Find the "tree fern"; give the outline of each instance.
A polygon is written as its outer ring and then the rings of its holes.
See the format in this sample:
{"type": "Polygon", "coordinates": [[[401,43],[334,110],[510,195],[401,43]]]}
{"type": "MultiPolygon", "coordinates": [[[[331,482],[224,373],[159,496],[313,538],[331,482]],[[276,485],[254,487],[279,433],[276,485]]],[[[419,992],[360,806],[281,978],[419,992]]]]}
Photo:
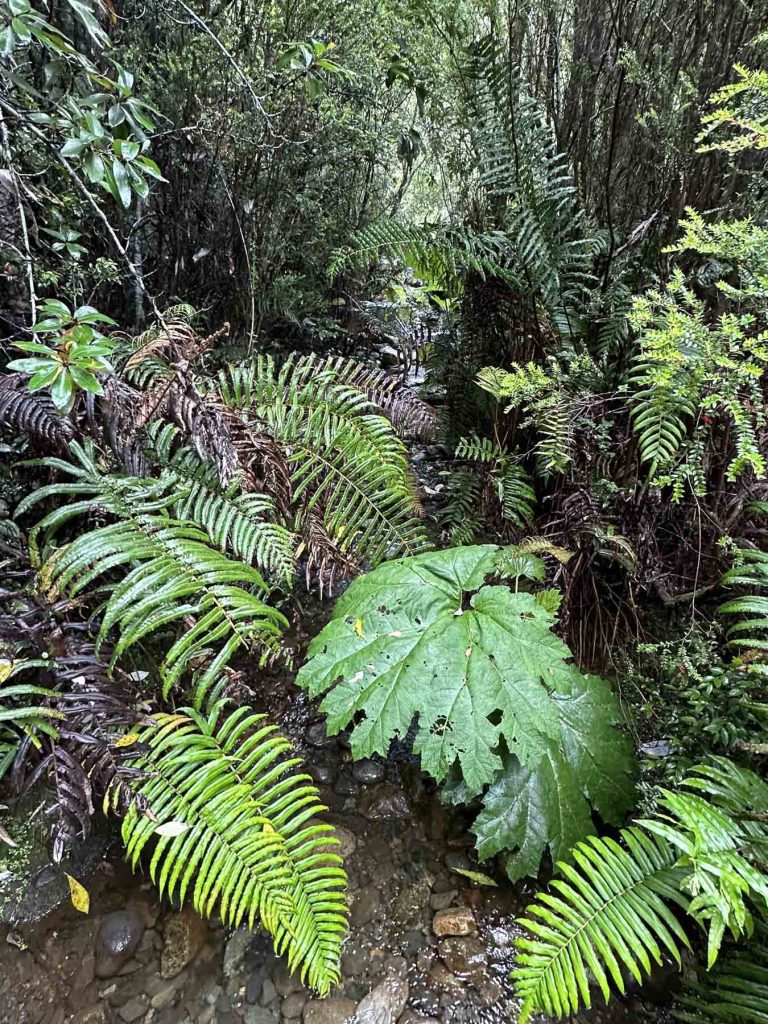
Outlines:
{"type": "Polygon", "coordinates": [[[641,981],[654,962],[660,963],[664,949],[680,964],[680,950],[690,944],[673,908],[681,908],[707,932],[709,967],[716,961],[726,929],[736,938],[749,934],[752,928],[751,907],[768,908],[768,875],[763,870],[768,829],[761,816],[768,803],[768,786],[758,776],[723,758],[713,758],[709,764],[696,766],[678,791],[660,790],[657,813],[620,832],[620,844],[609,838],[592,838],[573,849],[574,866],[564,863],[557,865],[563,877],[552,882],[552,892],[540,892],[521,922],[534,936],[518,940],[521,953],[513,975],[523,1000],[522,1022],[536,1009],[561,1017],[591,1004],[590,982],[593,978],[607,1001],[613,987],[625,992],[625,971],[641,981]]]}
{"type": "Polygon", "coordinates": [[[20,512],[49,496],[78,495],[80,500],[60,507],[40,521],[36,530],[49,534],[68,521],[98,507],[117,521],[88,531],[54,552],[40,570],[41,587],[51,598],[65,591],[73,596],[87,590],[97,579],[109,594],[99,633],[101,643],[115,626],[121,633],[114,647],[113,662],[128,649],[153,634],[174,630],[184,622],[185,628],[171,644],[158,668],[166,696],[193,662],[210,659],[197,680],[198,702],[239,647],[258,652],[263,659],[279,650],[280,630],[288,623],[284,616],[266,603],[267,585],[256,568],[230,559],[211,545],[210,536],[196,525],[170,516],[169,507],[179,498],[167,480],[149,481],[102,475],[89,452],[73,444],[80,466],[49,459],[45,463],[70,477],[71,481],[40,488],[21,503],[20,512]],[[116,580],[114,573],[123,568],[123,578],[116,580]]]}
{"type": "Polygon", "coordinates": [[[205,716],[190,708],[154,715],[154,724],[140,729],[136,735],[145,749],[135,764],[148,775],[136,788],[148,808],[145,814],[132,807],[122,826],[127,859],[135,867],[145,849],[151,849],[149,872],[160,893],[184,900],[190,896],[196,910],[209,917],[216,906],[225,924],[237,926],[245,921],[252,929],[257,919],[273,937],[276,951],[287,956],[289,966],[322,996],[340,981],[339,963],[342,940],[347,927],[344,891],[346,880],[331,827],[314,819],[323,808],[308,775],[295,773],[300,760],[290,757],[290,746],[263,717],[244,706],[229,714],[220,702],[205,716]]]}

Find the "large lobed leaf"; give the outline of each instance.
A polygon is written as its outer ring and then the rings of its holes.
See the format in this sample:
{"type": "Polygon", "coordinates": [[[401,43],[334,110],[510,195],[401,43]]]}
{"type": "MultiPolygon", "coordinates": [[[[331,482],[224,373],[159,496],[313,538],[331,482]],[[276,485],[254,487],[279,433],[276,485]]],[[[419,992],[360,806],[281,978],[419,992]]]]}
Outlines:
{"type": "Polygon", "coordinates": [[[492,546],[474,546],[431,553],[387,563],[354,583],[336,605],[333,619],[309,647],[309,658],[296,680],[314,696],[326,694],[320,708],[328,715],[328,729],[334,733],[354,722],[350,741],[356,758],[386,752],[393,738],[405,737],[416,720],[414,746],[426,771],[439,781],[461,774],[461,800],[468,801],[490,786],[476,830],[481,857],[511,849],[508,870],[512,878],[535,872],[548,843],[556,856],[592,831],[590,804],[607,820],[618,821],[632,803],[632,755],[628,740],[613,727],[619,718],[619,707],[605,680],[581,674],[570,662],[569,648],[551,631],[555,620],[545,601],[518,589],[520,575],[537,575],[541,562],[530,554],[510,558],[510,551],[492,546]],[[492,579],[502,572],[515,577],[513,588],[492,579]]]}

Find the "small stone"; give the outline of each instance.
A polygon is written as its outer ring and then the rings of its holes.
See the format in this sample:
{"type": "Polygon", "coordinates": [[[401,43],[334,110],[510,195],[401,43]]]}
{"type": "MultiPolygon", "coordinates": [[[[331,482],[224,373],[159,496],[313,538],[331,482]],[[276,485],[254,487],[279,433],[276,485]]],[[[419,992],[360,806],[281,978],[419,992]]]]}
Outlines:
{"type": "Polygon", "coordinates": [[[369,967],[370,961],[370,953],[367,947],[347,949],[342,956],[342,970],[345,977],[349,979],[355,979],[364,975],[369,967]]]}
{"type": "Polygon", "coordinates": [[[168,983],[153,995],[150,1001],[152,1007],[159,1010],[172,1003],[177,993],[177,987],[175,983],[168,983]]]}
{"type": "Polygon", "coordinates": [[[377,762],[368,759],[364,759],[354,763],[352,771],[353,775],[356,781],[365,785],[371,785],[379,782],[383,780],[385,772],[383,765],[377,762]]]}
{"type": "Polygon", "coordinates": [[[402,937],[400,945],[402,953],[407,956],[416,956],[426,945],[427,941],[425,936],[421,930],[415,929],[405,933],[402,937]]]}
{"type": "Polygon", "coordinates": [[[307,772],[310,776],[316,785],[329,785],[333,781],[334,773],[331,767],[326,764],[314,764],[307,767],[307,772]]]}
{"type": "Polygon", "coordinates": [[[463,851],[450,850],[446,853],[445,860],[445,864],[448,869],[452,871],[462,871],[471,870],[471,864],[469,859],[463,851]]]}
{"type": "Polygon", "coordinates": [[[379,891],[373,888],[367,888],[359,892],[352,906],[350,918],[353,928],[361,928],[370,923],[373,919],[381,905],[381,897],[379,891]]]}
{"type": "Polygon", "coordinates": [[[97,1004],[92,1005],[77,1012],[71,1019],[70,1024],[107,1024],[107,1011],[105,1002],[102,1001],[97,1004]]]}
{"type": "Polygon", "coordinates": [[[245,1024],[277,1024],[278,1019],[275,1013],[265,1007],[257,1006],[248,1006],[245,1011],[244,1016],[244,1020],[245,1024]]]}
{"type": "Polygon", "coordinates": [[[149,1008],[149,1003],[145,996],[137,996],[126,1003],[118,1010],[119,1016],[128,1024],[132,1024],[143,1016],[149,1008]]]}
{"type": "Polygon", "coordinates": [[[207,927],[202,918],[191,910],[186,909],[168,916],[165,921],[160,970],[161,977],[168,979],[175,977],[191,962],[202,948],[205,938],[207,927]]]}
{"type": "Polygon", "coordinates": [[[303,1024],[351,1024],[358,1004],[352,1000],[343,998],[329,998],[327,999],[310,999],[306,1004],[303,1011],[303,1024]]]}
{"type": "Polygon", "coordinates": [[[386,369],[395,368],[400,366],[400,355],[397,349],[388,345],[384,345],[379,352],[379,363],[381,368],[386,369]]]}
{"type": "Polygon", "coordinates": [[[318,721],[309,726],[306,732],[306,742],[312,746],[321,747],[333,745],[336,739],[327,735],[324,721],[318,721]]]}
{"type": "Polygon", "coordinates": [[[471,908],[465,906],[445,909],[437,912],[433,917],[432,926],[434,933],[439,936],[467,936],[476,933],[477,927],[471,908]]]}
{"type": "Polygon", "coordinates": [[[370,820],[397,820],[410,816],[410,808],[403,792],[391,784],[382,783],[364,791],[358,801],[358,812],[370,820]]]}
{"type": "Polygon", "coordinates": [[[258,1002],[260,996],[262,991],[263,982],[263,978],[262,974],[258,972],[254,972],[249,977],[245,989],[245,999],[247,1003],[252,1005],[258,1002]]]}
{"type": "Polygon", "coordinates": [[[145,928],[142,918],[135,910],[122,910],[108,914],[101,923],[95,937],[95,975],[100,978],[108,978],[117,974],[133,956],[141,941],[145,928]]]}
{"type": "Polygon", "coordinates": [[[455,888],[444,892],[433,892],[430,897],[429,902],[430,908],[434,911],[439,911],[447,909],[454,901],[458,896],[458,892],[455,888]]]}
{"type": "Polygon", "coordinates": [[[328,834],[335,837],[339,842],[339,846],[334,848],[333,852],[344,858],[349,857],[355,850],[357,846],[357,840],[353,832],[342,826],[336,824],[332,833],[328,834]]]}
{"type": "Polygon", "coordinates": [[[245,927],[239,927],[228,940],[225,949],[223,961],[223,974],[228,978],[232,976],[242,964],[246,951],[254,936],[252,931],[245,927]]]}
{"type": "Polygon", "coordinates": [[[304,992],[294,992],[283,1000],[281,1006],[281,1011],[282,1017],[286,1020],[298,1020],[301,1016],[305,1005],[308,1000],[308,993],[304,992]]]}
{"type": "Polygon", "coordinates": [[[450,937],[440,941],[439,946],[440,955],[447,968],[460,979],[476,982],[485,976],[487,967],[486,951],[484,945],[479,939],[468,937],[450,937]]]}
{"type": "Polygon", "coordinates": [[[259,999],[260,1006],[268,1006],[277,996],[277,990],[271,978],[266,977],[263,981],[261,995],[259,999]]]}
{"type": "Polygon", "coordinates": [[[355,1019],[355,1024],[395,1024],[405,1007],[408,998],[409,988],[408,983],[395,973],[391,973],[378,985],[359,1003],[355,1019]]]}
{"type": "Polygon", "coordinates": [[[341,796],[356,796],[360,791],[361,787],[359,782],[347,771],[342,771],[339,775],[334,785],[334,792],[341,796]]]}
{"type": "Polygon", "coordinates": [[[296,992],[302,991],[304,987],[298,975],[291,973],[287,967],[281,963],[274,972],[273,977],[275,987],[277,992],[281,997],[285,998],[296,992]]]}

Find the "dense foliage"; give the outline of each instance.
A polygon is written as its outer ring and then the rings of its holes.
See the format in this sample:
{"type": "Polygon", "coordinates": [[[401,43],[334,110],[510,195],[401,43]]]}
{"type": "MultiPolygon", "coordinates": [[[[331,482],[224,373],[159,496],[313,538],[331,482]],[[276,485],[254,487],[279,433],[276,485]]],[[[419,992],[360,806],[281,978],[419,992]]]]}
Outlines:
{"type": "Polygon", "coordinates": [[[0,480],[0,777],[4,811],[39,786],[48,794],[54,861],[89,835],[95,814],[118,814],[129,862],[145,863],[162,893],[232,924],[261,921],[291,965],[322,995],[338,982],[346,880],[316,791],[279,734],[251,704],[253,676],[277,667],[321,701],[330,732],[348,731],[352,756],[386,755],[393,740],[408,744],[447,802],[471,807],[477,856],[515,880],[555,872],[526,911],[513,979],[528,1014],[568,1015],[641,981],[665,958],[698,957],[675,1011],[680,1020],[757,1021],[766,1018],[766,877],[768,393],[768,84],[763,0],[576,0],[430,4],[401,0],[187,3],[0,0],[0,427],[5,461],[0,480]],[[286,639],[302,612],[301,588],[336,602],[305,655],[286,639]]]}

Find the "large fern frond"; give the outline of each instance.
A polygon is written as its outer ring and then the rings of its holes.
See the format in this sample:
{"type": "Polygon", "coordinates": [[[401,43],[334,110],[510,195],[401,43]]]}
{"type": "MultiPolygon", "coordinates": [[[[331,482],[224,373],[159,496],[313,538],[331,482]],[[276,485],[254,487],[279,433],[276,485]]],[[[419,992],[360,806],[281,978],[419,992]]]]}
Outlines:
{"type": "Polygon", "coordinates": [[[278,517],[278,511],[272,498],[261,493],[241,490],[241,481],[236,478],[226,487],[221,484],[215,467],[210,463],[203,461],[194,450],[186,446],[172,451],[169,444],[179,432],[171,425],[152,425],[148,432],[154,458],[168,473],[169,483],[175,481],[179,497],[173,502],[172,511],[176,518],[194,523],[205,529],[212,543],[223,551],[246,563],[256,565],[268,578],[288,587],[295,576],[294,539],[290,531],[275,521],[278,517]]]}
{"type": "Polygon", "coordinates": [[[45,462],[70,477],[71,482],[49,485],[33,493],[19,506],[22,512],[49,495],[78,495],[80,500],[60,507],[40,521],[36,530],[50,533],[73,518],[99,508],[117,520],[83,534],[53,553],[40,570],[41,588],[52,597],[65,592],[73,596],[86,590],[97,580],[109,595],[102,619],[99,637],[102,643],[113,627],[119,627],[120,635],[114,647],[113,662],[131,647],[160,630],[177,632],[159,668],[165,696],[191,665],[208,660],[196,683],[198,703],[236,651],[241,648],[259,653],[263,660],[279,650],[279,637],[288,620],[265,601],[269,588],[260,573],[250,565],[229,559],[212,545],[208,534],[197,526],[171,516],[168,509],[179,497],[167,480],[149,481],[102,475],[89,453],[73,444],[79,466],[52,459],[45,462]]]}
{"type": "Polygon", "coordinates": [[[520,939],[518,961],[513,976],[524,1003],[520,1021],[527,1021],[534,1008],[555,1016],[565,1016],[591,1004],[590,978],[594,978],[608,1001],[611,980],[620,991],[625,991],[624,970],[630,972],[638,982],[650,971],[652,962],[661,963],[664,949],[680,962],[680,948],[689,942],[669,904],[687,905],[678,888],[684,872],[676,866],[677,852],[661,838],[650,836],[637,828],[622,830],[623,846],[609,838],[591,837],[573,850],[574,867],[564,863],[557,865],[565,878],[553,881],[551,887],[557,894],[541,892],[521,922],[535,937],[520,939]]]}
{"type": "Polygon", "coordinates": [[[768,800],[768,785],[760,777],[724,758],[713,758],[707,764],[695,766],[677,791],[659,790],[657,813],[620,832],[620,844],[609,838],[592,838],[571,851],[575,864],[558,864],[563,878],[551,882],[552,892],[539,893],[521,922],[534,936],[519,940],[520,955],[513,975],[524,1001],[521,1022],[537,1009],[561,1017],[591,1004],[590,984],[595,980],[607,1002],[613,986],[624,993],[627,971],[640,983],[666,950],[680,965],[682,949],[690,943],[675,911],[682,910],[708,933],[708,966],[715,964],[726,929],[737,939],[749,934],[754,921],[750,907],[768,908],[768,876],[764,871],[767,830],[763,816],[768,800]]]}
{"type": "Polygon", "coordinates": [[[148,870],[159,891],[183,902],[189,894],[196,910],[209,917],[217,905],[224,923],[238,926],[245,920],[252,929],[257,918],[272,936],[276,950],[322,996],[340,981],[339,960],[342,940],[347,927],[344,894],[346,879],[331,826],[317,822],[315,816],[324,809],[308,775],[295,772],[301,760],[291,756],[291,747],[264,718],[244,706],[227,715],[222,701],[205,716],[192,709],[155,716],[155,724],[141,729],[138,736],[146,751],[135,764],[148,775],[137,787],[150,813],[131,808],[122,826],[128,860],[134,867],[148,844],[152,852],[148,870]]]}
{"type": "Polygon", "coordinates": [[[288,448],[292,472],[293,497],[297,510],[296,531],[303,531],[310,513],[321,513],[325,530],[343,554],[351,551],[375,565],[384,559],[427,549],[426,533],[416,516],[413,486],[404,447],[385,417],[377,413],[363,390],[337,377],[336,372],[327,366],[313,373],[313,363],[288,361],[280,370],[269,356],[260,356],[252,364],[230,368],[219,376],[219,389],[223,402],[288,448]]]}

